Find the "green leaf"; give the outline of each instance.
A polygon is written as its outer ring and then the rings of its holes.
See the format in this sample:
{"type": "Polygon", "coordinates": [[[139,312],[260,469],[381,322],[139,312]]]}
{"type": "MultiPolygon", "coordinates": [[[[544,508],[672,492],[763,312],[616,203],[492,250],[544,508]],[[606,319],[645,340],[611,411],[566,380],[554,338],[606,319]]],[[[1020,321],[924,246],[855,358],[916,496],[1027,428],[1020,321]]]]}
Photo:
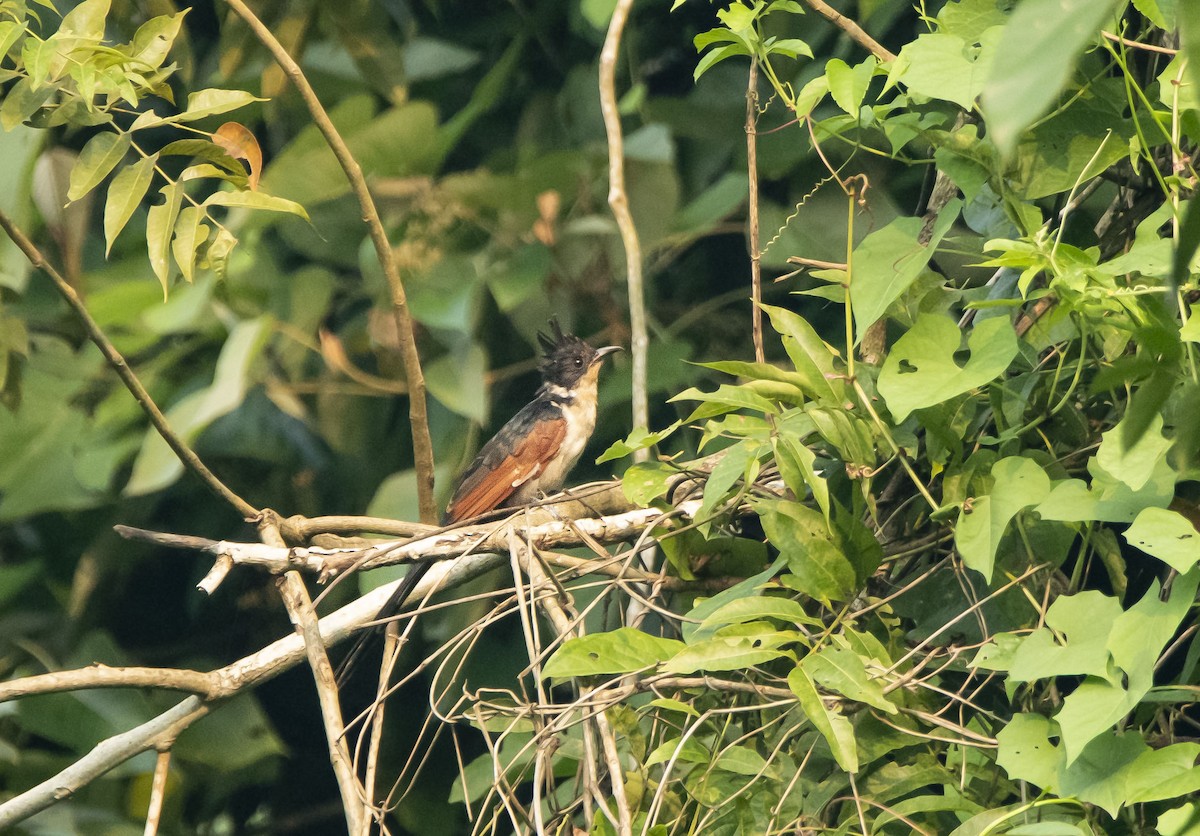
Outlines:
{"type": "Polygon", "coordinates": [[[1013,652],[1009,665],[1009,680],[1016,682],[1028,682],[1060,676],[1077,675],[1105,678],[1109,673],[1110,654],[1108,648],[1109,637],[1122,609],[1118,600],[1094,590],[1087,590],[1074,595],[1058,597],[1046,612],[1046,627],[1037,629],[1021,640],[1013,652]]]}
{"type": "Polygon", "coordinates": [[[842,110],[857,120],[862,103],[873,76],[878,62],[872,55],[865,60],[852,68],[840,59],[834,58],[826,63],[825,72],[829,85],[830,95],[842,110]]]}
{"type": "MultiPolygon", "coordinates": [[[[657,698],[650,701],[649,705],[663,710],[680,712],[695,717],[700,717],[699,711],[689,704],[672,698],[657,698]]],[[[650,765],[648,760],[646,766],[650,765]]]]}
{"type": "Polygon", "coordinates": [[[801,709],[828,743],[836,761],[845,772],[858,773],[858,754],[853,729],[848,720],[838,712],[827,708],[819,694],[809,674],[802,667],[796,666],[788,676],[788,686],[797,697],[801,709]]]}
{"type": "Polygon", "coordinates": [[[1187,572],[1200,562],[1200,535],[1189,520],[1175,511],[1152,507],[1142,511],[1123,535],[1128,543],[1161,560],[1181,573],[1187,572]]]}
{"type": "Polygon", "coordinates": [[[903,422],[914,410],[932,406],[988,383],[1005,372],[1018,350],[1017,337],[1008,317],[991,317],[977,323],[967,337],[971,356],[963,367],[953,359],[961,344],[962,333],[954,321],[941,313],[923,313],[913,327],[899,339],[885,361],[878,383],[878,391],[885,399],[896,421],[903,422]]]}
{"type": "Polygon", "coordinates": [[[605,462],[622,458],[640,450],[655,446],[671,434],[683,424],[677,421],[661,431],[650,432],[643,428],[635,428],[626,440],[614,442],[596,461],[597,465],[605,462]]]}
{"type": "Polygon", "coordinates": [[[991,71],[996,55],[1000,29],[993,29],[981,35],[977,46],[955,35],[944,33],[922,34],[914,41],[904,46],[889,74],[888,85],[899,79],[911,92],[934,99],[952,102],[967,111],[974,110],[976,99],[985,88],[985,80],[991,71]]]}
{"type": "Polygon", "coordinates": [[[170,284],[170,274],[169,249],[180,207],[183,193],[182,186],[176,181],[163,186],[160,193],[164,196],[164,202],[153,206],[148,210],[146,236],[150,263],[163,289],[164,302],[167,297],[170,284]]]}
{"type": "Polygon", "coordinates": [[[56,57],[61,41],[56,38],[41,40],[34,38],[27,38],[22,47],[22,61],[26,71],[27,77],[35,89],[40,88],[48,82],[56,79],[50,78],[52,61],[56,57]]]}
{"type": "Polygon", "coordinates": [[[890,714],[896,714],[899,709],[884,695],[882,683],[868,675],[863,660],[849,649],[827,645],[819,651],[804,658],[800,665],[816,683],[825,689],[839,694],[851,700],[869,705],[890,714]]]}
{"type": "Polygon", "coordinates": [[[681,474],[679,470],[663,462],[639,462],[628,467],[622,477],[622,492],[631,503],[640,507],[647,507],[650,503],[666,494],[672,480],[681,474]]]}
{"type": "Polygon", "coordinates": [[[188,122],[235,110],[253,102],[266,100],[255,96],[246,91],[210,88],[189,94],[184,112],[164,119],[163,122],[188,122]]]}
{"type": "Polygon", "coordinates": [[[141,159],[118,172],[109,185],[104,211],[105,257],[109,255],[113,243],[142,201],[152,182],[157,158],[157,154],[141,159]]]}
{"type": "Polygon", "coordinates": [[[1200,201],[1191,200],[1185,209],[1176,244],[1172,266],[1172,285],[1177,288],[1187,280],[1189,275],[1189,266],[1200,245],[1200,201]]]}
{"type": "Polygon", "coordinates": [[[52,87],[35,88],[29,78],[23,76],[8,90],[0,104],[0,127],[9,132],[27,120],[48,101],[55,91],[52,87]]]}
{"type": "Polygon", "coordinates": [[[588,635],[568,640],[547,661],[542,670],[543,678],[564,678],[606,674],[624,674],[645,669],[671,658],[684,647],[683,642],[652,636],[634,628],[623,627],[609,632],[588,635]]]}
{"type": "Polygon", "coordinates": [[[668,399],[669,402],[688,400],[702,401],[702,405],[696,408],[685,421],[689,422],[738,409],[745,409],[766,414],[778,414],[780,410],[777,406],[745,385],[735,385],[721,384],[714,392],[704,392],[694,387],[688,389],[668,399]]]}
{"type": "Polygon", "coordinates": [[[648,755],[645,763],[646,767],[669,762],[673,759],[677,762],[690,763],[708,763],[711,759],[711,753],[693,736],[686,739],[680,738],[675,738],[664,742],[648,755]]]}
{"type": "Polygon", "coordinates": [[[1159,415],[1153,418],[1146,431],[1139,436],[1134,444],[1128,444],[1130,435],[1126,430],[1126,419],[1122,420],[1116,427],[1102,434],[1102,442],[1096,454],[1096,462],[1104,471],[1136,491],[1146,486],[1152,478],[1157,463],[1163,459],[1170,447],[1170,440],[1163,436],[1163,418],[1159,415]]]}
{"type": "Polygon", "coordinates": [[[305,208],[294,201],[260,192],[248,191],[220,191],[212,194],[203,202],[204,206],[240,207],[293,214],[305,220],[310,220],[305,208]]]}
{"type": "Polygon", "coordinates": [[[923,222],[921,218],[899,217],[884,227],[871,233],[858,244],[853,253],[853,275],[850,286],[857,341],[861,342],[864,334],[913,283],[926,268],[940,243],[959,216],[963,203],[955,198],[947,204],[938,215],[928,244],[923,245],[918,241],[923,222]]]}
{"type": "Polygon", "coordinates": [[[782,432],[775,435],[774,442],[775,462],[787,486],[799,500],[809,491],[829,525],[831,506],[828,483],[825,477],[818,475],[815,468],[816,454],[792,434],[782,432]]]}
{"type": "Polygon", "coordinates": [[[793,631],[773,631],[750,636],[718,636],[690,644],[663,663],[662,670],[667,673],[681,675],[704,671],[727,671],[748,668],[782,657],[794,658],[794,654],[784,646],[794,644],[803,637],[793,631]]]}
{"type": "Polygon", "coordinates": [[[998,747],[996,761],[1013,781],[1027,781],[1044,790],[1053,791],[1057,783],[1057,775],[1060,759],[1058,748],[1049,741],[1050,734],[1056,732],[1051,720],[1038,714],[1018,713],[997,735],[998,747]]]}
{"type": "Polygon", "coordinates": [[[696,512],[696,518],[705,522],[717,506],[727,498],[731,490],[740,479],[744,479],[746,485],[752,483],[758,472],[759,465],[758,458],[762,450],[762,445],[757,440],[744,439],[722,451],[719,459],[710,472],[704,486],[702,504],[696,512]]]}
{"type": "Polygon", "coordinates": [[[781,552],[793,577],[790,586],[824,603],[834,600],[846,600],[856,591],[857,581],[854,568],[833,538],[822,514],[798,503],[781,500],[755,502],[755,507],[759,514],[768,539],[781,552]]]}
{"type": "MultiPolygon", "coordinates": [[[[220,351],[211,385],[185,395],[165,412],[175,432],[187,442],[193,442],[213,421],[240,406],[252,382],[251,371],[271,334],[270,317],[262,316],[255,319],[238,322],[231,331],[220,351]]],[[[127,496],[139,496],[159,490],[173,483],[183,473],[183,466],[165,442],[152,427],[147,432],[124,491],[127,496]]]]}
{"type": "Polygon", "coordinates": [[[488,397],[487,370],[488,360],[484,348],[476,342],[465,342],[455,350],[425,365],[424,371],[429,392],[451,411],[468,418],[480,425],[486,424],[490,402],[488,397]]]}
{"type": "Polygon", "coordinates": [[[814,400],[830,400],[840,405],[846,403],[845,384],[834,362],[835,355],[807,321],[792,311],[779,307],[761,304],[759,308],[768,313],[774,329],[781,334],[784,347],[801,379],[801,385],[807,395],[814,400]]]}
{"type": "Polygon", "coordinates": [[[188,206],[180,211],[176,225],[174,238],[172,242],[172,253],[183,277],[189,284],[193,282],[197,247],[207,239],[210,227],[201,223],[204,214],[200,207],[188,206]]]}
{"type": "Polygon", "coordinates": [[[1099,450],[1086,464],[1093,478],[1090,488],[1079,479],[1065,480],[1056,484],[1046,499],[1035,510],[1044,520],[1132,522],[1141,511],[1149,507],[1165,507],[1173,498],[1177,475],[1165,457],[1171,442],[1162,435],[1161,417],[1153,421],[1148,430],[1133,448],[1127,448],[1124,442],[1125,435],[1121,424],[1103,434],[1099,450]]]}
{"type": "Polygon", "coordinates": [[[805,624],[815,626],[821,625],[820,620],[808,615],[800,603],[790,598],[756,595],[727,602],[705,617],[700,626],[700,631],[707,631],[724,624],[740,623],[768,618],[772,618],[797,624],[805,624]]]}
{"type": "Polygon", "coordinates": [[[1003,157],[1007,156],[1024,130],[1053,104],[1068,81],[1080,52],[1095,38],[1102,25],[1111,18],[1118,0],[1026,0],[1017,6],[1002,31],[981,98],[989,134],[1003,157]]]}
{"type": "Polygon", "coordinates": [[[183,761],[205,766],[210,769],[235,771],[251,767],[270,758],[279,758],[287,753],[288,747],[275,731],[266,713],[253,694],[243,694],[236,697],[182,732],[173,750],[183,761]]]}
{"type": "Polygon", "coordinates": [[[131,146],[131,138],[129,134],[103,131],[94,136],[84,147],[71,171],[68,198],[72,201],[80,199],[102,181],[124,157],[131,146]]]}
{"type": "Polygon", "coordinates": [[[105,32],[105,25],[110,6],[110,0],[85,0],[73,8],[64,16],[56,34],[60,36],[70,36],[88,40],[99,41],[103,39],[105,32]]]}
{"type": "Polygon", "coordinates": [[[680,627],[684,639],[688,644],[705,639],[715,631],[711,629],[701,629],[700,624],[711,614],[730,602],[755,593],[785,566],[786,558],[781,554],[770,567],[755,575],[747,578],[711,597],[703,600],[687,613],[687,618],[680,627]]]}
{"type": "Polygon", "coordinates": [[[749,380],[757,380],[772,381],[792,385],[802,389],[804,381],[801,376],[793,372],[789,372],[769,363],[760,363],[734,360],[694,363],[698,366],[711,369],[749,380]]]}
{"type": "Polygon", "coordinates": [[[991,493],[975,499],[970,514],[964,509],[955,531],[955,543],[966,565],[982,574],[990,583],[997,549],[1010,521],[1023,509],[1042,502],[1050,493],[1050,479],[1036,462],[1024,457],[1009,457],[996,462],[991,472],[994,483],[991,493]]]}
{"type": "Polygon", "coordinates": [[[190,9],[186,9],[173,15],[161,15],[150,19],[138,28],[130,45],[130,60],[142,64],[145,68],[156,69],[160,67],[169,53],[180,30],[184,18],[190,9]]]}

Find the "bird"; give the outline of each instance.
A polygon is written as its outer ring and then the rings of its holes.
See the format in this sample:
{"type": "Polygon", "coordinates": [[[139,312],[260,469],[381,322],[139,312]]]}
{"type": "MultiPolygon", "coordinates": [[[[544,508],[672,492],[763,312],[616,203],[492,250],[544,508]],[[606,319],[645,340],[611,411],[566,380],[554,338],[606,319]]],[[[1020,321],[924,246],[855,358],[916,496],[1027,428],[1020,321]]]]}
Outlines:
{"type": "MultiPolygon", "coordinates": [[[[542,382],[533,399],[516,413],[481,449],[459,478],[443,518],[443,525],[454,524],[498,509],[524,505],[560,489],[582,453],[594,429],[597,415],[599,372],[605,358],[622,348],[613,344],[596,349],[574,334],[564,333],[557,319],[550,319],[551,334],[539,332],[536,338],[544,351],[538,365],[542,382]]],[[[376,616],[378,622],[398,612],[433,563],[427,560],[414,564],[376,616]]],[[[344,680],[354,662],[380,633],[380,627],[361,635],[340,666],[338,680],[344,680]]]]}

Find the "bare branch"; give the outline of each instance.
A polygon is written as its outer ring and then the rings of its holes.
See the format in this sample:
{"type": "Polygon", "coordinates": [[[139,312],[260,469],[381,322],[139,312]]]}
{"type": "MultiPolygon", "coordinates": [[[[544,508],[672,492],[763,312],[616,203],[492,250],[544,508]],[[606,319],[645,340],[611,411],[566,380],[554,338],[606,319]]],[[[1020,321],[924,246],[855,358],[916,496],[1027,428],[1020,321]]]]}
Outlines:
{"type": "Polygon", "coordinates": [[[71,796],[82,787],[138,754],[151,749],[169,747],[181,731],[206,714],[211,708],[196,696],[189,696],[169,710],[139,726],[100,742],[89,753],[54,776],[0,805],[0,831],[5,831],[10,827],[71,796]]]}
{"type": "Polygon", "coordinates": [[[897,56],[878,43],[853,20],[843,15],[822,0],[804,0],[810,7],[838,27],[847,33],[851,39],[871,52],[882,62],[892,62],[897,56]]]}
{"type": "Polygon", "coordinates": [[[213,674],[184,669],[165,669],[142,667],[111,667],[97,664],[85,668],[47,673],[0,682],[0,702],[36,695],[96,688],[154,688],[191,693],[207,699],[215,696],[213,674]]]}
{"type": "MultiPolygon", "coordinates": [[[[236,565],[255,566],[277,573],[294,570],[307,571],[325,576],[338,574],[350,568],[369,569],[405,563],[425,562],[476,553],[507,550],[507,530],[511,526],[526,540],[539,548],[546,549],[586,545],[590,542],[605,543],[625,542],[642,536],[646,527],[662,518],[662,510],[652,508],[634,510],[606,517],[545,522],[535,525],[518,525],[519,515],[496,523],[447,530],[418,540],[382,542],[365,547],[334,549],[314,547],[292,547],[187,538],[188,545],[182,545],[177,536],[115,525],[117,533],[171,548],[190,548],[229,559],[236,565]]],[[[699,509],[702,500],[689,500],[677,506],[678,516],[687,519],[699,509]]]]}
{"type": "Polygon", "coordinates": [[[274,35],[242,0],[227,0],[228,4],[267,49],[298,91],[313,119],[342,168],[357,199],[389,288],[409,394],[410,415],[421,520],[428,524],[435,524],[439,515],[434,496],[434,461],[426,408],[426,388],[415,339],[414,326],[394,254],[361,168],[326,112],[300,67],[274,35]]]}
{"type": "MultiPolygon", "coordinates": [[[[620,117],[615,87],[615,69],[623,30],[633,4],[632,0],[617,0],[599,60],[599,85],[601,106],[608,144],[610,190],[608,200],[619,228],[625,251],[631,334],[632,380],[632,419],[634,427],[648,427],[647,365],[648,339],[643,282],[641,245],[629,206],[625,183],[623,141],[620,117]]],[[[649,450],[639,450],[634,455],[635,461],[646,461],[649,455],[649,450]]]]}
{"type": "Polygon", "coordinates": [[[291,620],[303,640],[307,658],[314,675],[328,747],[330,760],[337,781],[349,834],[363,833],[364,813],[362,800],[365,795],[356,775],[344,740],[344,730],[337,688],[317,619],[303,581],[298,572],[289,571],[279,579],[280,592],[291,620]]]}

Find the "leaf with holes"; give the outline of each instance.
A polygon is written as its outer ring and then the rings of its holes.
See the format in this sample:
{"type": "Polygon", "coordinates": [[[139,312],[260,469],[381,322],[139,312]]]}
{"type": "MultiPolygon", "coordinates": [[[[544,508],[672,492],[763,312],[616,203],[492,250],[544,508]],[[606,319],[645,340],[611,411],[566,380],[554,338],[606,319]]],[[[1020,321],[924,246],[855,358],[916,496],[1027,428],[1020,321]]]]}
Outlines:
{"type": "Polygon", "coordinates": [[[1141,550],[1158,558],[1180,572],[1188,572],[1200,559],[1200,534],[1188,519],[1173,510],[1159,508],[1147,508],[1141,512],[1123,535],[1127,542],[1141,550]]]}
{"type": "Polygon", "coordinates": [[[176,225],[174,238],[172,242],[172,253],[184,279],[190,284],[193,280],[197,248],[206,241],[209,233],[209,227],[202,223],[203,213],[199,207],[189,206],[180,211],[176,225]]]}
{"type": "Polygon", "coordinates": [[[993,488],[989,494],[976,498],[970,513],[962,512],[955,533],[955,543],[966,565],[982,574],[990,581],[996,554],[1000,541],[1012,519],[1023,509],[1041,502],[1050,494],[1050,480],[1043,469],[1031,459],[1015,456],[1000,460],[992,468],[993,488]]]}
{"type": "Polygon", "coordinates": [[[554,653],[542,668],[543,678],[564,678],[605,674],[623,674],[645,669],[670,658],[685,647],[683,643],[676,640],[655,637],[636,629],[624,627],[608,632],[589,635],[568,640],[554,653]]]}
{"type": "Polygon", "coordinates": [[[1008,317],[987,318],[973,327],[967,341],[971,356],[962,367],[954,359],[961,345],[962,333],[955,322],[947,316],[936,313],[921,314],[911,329],[900,338],[885,361],[878,382],[878,388],[897,422],[902,422],[915,410],[935,405],[968,391],[985,385],[1003,374],[1018,352],[1018,340],[1008,317]]]}
{"type": "Polygon", "coordinates": [[[182,186],[178,183],[169,183],[161,189],[164,201],[151,207],[148,213],[146,234],[150,263],[163,288],[164,302],[167,297],[170,283],[170,272],[169,251],[182,199],[182,186]]]}

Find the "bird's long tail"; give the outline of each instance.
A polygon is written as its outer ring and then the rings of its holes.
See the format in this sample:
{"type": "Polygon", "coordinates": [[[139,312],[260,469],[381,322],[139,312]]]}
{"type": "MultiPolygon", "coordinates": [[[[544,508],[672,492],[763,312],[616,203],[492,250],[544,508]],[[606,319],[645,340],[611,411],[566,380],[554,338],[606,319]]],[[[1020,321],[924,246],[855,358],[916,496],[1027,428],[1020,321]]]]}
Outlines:
{"type": "MultiPolygon", "coordinates": [[[[372,650],[377,643],[383,638],[387,625],[380,624],[360,632],[347,654],[339,664],[335,676],[339,687],[345,684],[362,656],[372,650]]],[[[432,565],[433,561],[424,561],[413,565],[389,598],[376,615],[375,620],[381,620],[393,616],[402,610],[405,603],[432,565]]]]}

